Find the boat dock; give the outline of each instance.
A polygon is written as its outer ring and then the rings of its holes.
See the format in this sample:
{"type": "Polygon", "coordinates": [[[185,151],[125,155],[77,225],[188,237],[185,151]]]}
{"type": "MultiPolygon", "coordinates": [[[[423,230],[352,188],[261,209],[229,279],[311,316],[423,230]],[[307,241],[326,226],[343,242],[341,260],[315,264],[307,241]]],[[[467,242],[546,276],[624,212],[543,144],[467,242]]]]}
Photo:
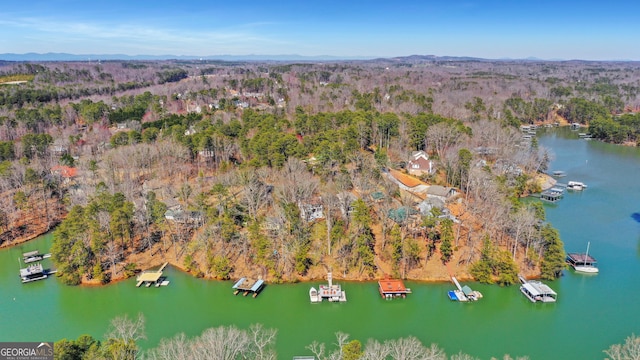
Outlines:
{"type": "Polygon", "coordinates": [[[22,280],[22,283],[26,283],[44,279],[48,277],[49,274],[48,271],[43,268],[42,264],[38,263],[29,265],[25,268],[20,268],[20,276],[22,280]]]}
{"type": "Polygon", "coordinates": [[[319,285],[319,288],[316,292],[316,289],[312,287],[310,290],[310,302],[315,303],[320,302],[326,299],[331,302],[347,302],[346,291],[342,290],[340,285],[332,283],[332,274],[330,271],[327,276],[328,283],[326,286],[325,284],[319,285]]]}
{"type": "Polygon", "coordinates": [[[583,253],[568,253],[567,256],[567,262],[570,264],[581,264],[594,266],[597,262],[597,260],[593,257],[587,254],[583,253]]]}
{"type": "Polygon", "coordinates": [[[38,250],[34,250],[29,252],[23,253],[23,260],[25,264],[36,262],[42,260],[46,258],[50,258],[51,254],[49,253],[45,254],[41,254],[38,250]]]}
{"type": "Polygon", "coordinates": [[[391,279],[390,277],[386,277],[378,281],[379,289],[382,298],[387,299],[391,299],[395,297],[400,297],[405,298],[407,294],[411,293],[411,289],[406,287],[405,286],[403,281],[398,279],[391,279]]]}
{"type": "Polygon", "coordinates": [[[557,298],[557,293],[554,291],[547,285],[539,281],[531,280],[527,280],[519,274],[518,277],[522,283],[520,287],[520,291],[532,302],[556,302],[557,298]]]}
{"type": "Polygon", "coordinates": [[[576,272],[592,274],[596,274],[600,271],[597,266],[597,260],[589,255],[589,251],[590,241],[587,245],[586,253],[568,253],[566,258],[566,262],[573,267],[576,272]]]}
{"type": "Polygon", "coordinates": [[[141,287],[144,283],[145,287],[149,287],[154,284],[156,287],[169,285],[169,283],[163,275],[163,270],[168,264],[166,261],[160,268],[159,270],[153,270],[145,271],[138,275],[137,279],[136,287],[141,287]]]}
{"type": "Polygon", "coordinates": [[[264,287],[265,283],[263,279],[254,280],[243,277],[236,282],[232,287],[234,290],[234,296],[243,291],[243,296],[247,296],[249,293],[253,293],[252,297],[257,297],[264,287]]]}
{"type": "Polygon", "coordinates": [[[540,194],[539,198],[542,200],[554,203],[561,199],[564,195],[564,188],[558,184],[556,184],[556,186],[550,189],[546,190],[541,193],[540,194]]]}
{"type": "Polygon", "coordinates": [[[456,290],[452,290],[448,292],[448,297],[453,301],[459,301],[464,302],[471,301],[475,301],[482,298],[482,294],[478,291],[473,291],[469,286],[465,285],[466,286],[461,286],[457,279],[455,277],[451,277],[452,281],[456,287],[456,290]]]}

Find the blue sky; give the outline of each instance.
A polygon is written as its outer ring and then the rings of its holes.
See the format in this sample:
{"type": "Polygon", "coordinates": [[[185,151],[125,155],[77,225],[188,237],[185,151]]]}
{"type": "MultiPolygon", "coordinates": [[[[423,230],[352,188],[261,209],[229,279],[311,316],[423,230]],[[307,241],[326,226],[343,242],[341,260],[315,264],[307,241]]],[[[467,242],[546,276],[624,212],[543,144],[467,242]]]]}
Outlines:
{"type": "Polygon", "coordinates": [[[613,0],[597,2],[590,0],[577,1],[517,0],[460,1],[344,0],[223,1],[207,0],[174,1],[118,0],[103,1],[47,0],[4,1],[0,11],[0,53],[59,52],[79,54],[174,55],[208,56],[213,55],[271,55],[294,54],[309,56],[328,55],[342,57],[360,56],[375,57],[405,56],[414,54],[446,56],[471,56],[489,58],[516,58],[537,57],[543,59],[640,60],[640,1],[613,0]]]}

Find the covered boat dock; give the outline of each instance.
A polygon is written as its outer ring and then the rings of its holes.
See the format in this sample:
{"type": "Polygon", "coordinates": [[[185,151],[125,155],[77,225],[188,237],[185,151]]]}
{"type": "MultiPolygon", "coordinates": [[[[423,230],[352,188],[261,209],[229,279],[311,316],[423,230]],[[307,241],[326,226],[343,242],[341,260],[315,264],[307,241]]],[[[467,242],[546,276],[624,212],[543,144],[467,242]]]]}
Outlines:
{"type": "Polygon", "coordinates": [[[154,270],[146,271],[142,272],[137,278],[136,288],[142,286],[144,283],[146,287],[149,287],[155,283],[156,287],[168,285],[169,281],[166,281],[166,278],[162,276],[164,268],[169,264],[165,262],[158,270],[154,270]]]}
{"type": "Polygon", "coordinates": [[[557,293],[553,290],[547,285],[539,281],[532,280],[530,281],[525,280],[523,276],[519,276],[522,283],[520,287],[520,291],[532,302],[556,302],[557,298],[557,293]]]}
{"type": "Polygon", "coordinates": [[[407,288],[402,280],[386,278],[379,281],[379,292],[383,298],[388,299],[395,297],[400,297],[404,298],[407,294],[411,293],[411,289],[407,288]]]}
{"type": "Polygon", "coordinates": [[[466,286],[461,286],[457,279],[455,277],[451,277],[452,281],[456,287],[456,290],[448,291],[448,295],[450,300],[463,302],[470,301],[475,301],[482,298],[482,294],[478,291],[472,290],[469,286],[465,285],[466,286]]]}
{"type": "Polygon", "coordinates": [[[250,292],[254,298],[257,297],[260,292],[264,288],[265,284],[264,280],[260,279],[254,280],[243,277],[236,282],[231,288],[234,289],[234,296],[243,291],[243,296],[247,296],[250,292]]]}
{"type": "Polygon", "coordinates": [[[597,260],[591,256],[587,254],[583,253],[568,253],[566,259],[568,263],[572,265],[576,265],[595,266],[597,262],[597,260]]]}

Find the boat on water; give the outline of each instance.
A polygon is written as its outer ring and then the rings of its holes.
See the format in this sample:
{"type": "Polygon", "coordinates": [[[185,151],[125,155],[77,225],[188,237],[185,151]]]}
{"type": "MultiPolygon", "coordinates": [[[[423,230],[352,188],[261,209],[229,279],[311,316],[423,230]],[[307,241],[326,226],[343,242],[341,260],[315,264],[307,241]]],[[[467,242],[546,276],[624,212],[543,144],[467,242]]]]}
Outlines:
{"type": "Polygon", "coordinates": [[[575,181],[568,181],[567,185],[567,189],[577,191],[581,191],[587,188],[587,185],[581,182],[575,181]]]}
{"type": "Polygon", "coordinates": [[[41,254],[38,250],[34,250],[29,252],[23,253],[23,262],[26,264],[35,262],[43,260],[43,259],[51,257],[51,254],[41,254]]]}
{"type": "Polygon", "coordinates": [[[523,277],[519,275],[519,278],[522,283],[520,287],[520,291],[532,302],[544,302],[542,303],[557,302],[557,293],[554,291],[547,285],[539,281],[533,280],[527,280],[523,277]]]}
{"type": "Polygon", "coordinates": [[[310,301],[312,303],[318,303],[322,301],[322,299],[319,295],[317,289],[313,287],[311,287],[309,291],[310,301]]]}
{"type": "Polygon", "coordinates": [[[564,171],[556,170],[558,171],[553,171],[552,174],[553,177],[562,177],[566,176],[566,173],[564,171]]]}
{"type": "Polygon", "coordinates": [[[25,268],[20,268],[20,276],[22,280],[22,283],[26,283],[39,280],[44,279],[48,277],[48,272],[43,268],[42,264],[38,263],[29,265],[25,268]]]}
{"type": "Polygon", "coordinates": [[[568,253],[566,260],[569,265],[574,268],[575,272],[594,274],[598,273],[599,271],[598,267],[596,266],[597,260],[589,255],[590,242],[587,243],[587,248],[585,253],[568,253]]]}

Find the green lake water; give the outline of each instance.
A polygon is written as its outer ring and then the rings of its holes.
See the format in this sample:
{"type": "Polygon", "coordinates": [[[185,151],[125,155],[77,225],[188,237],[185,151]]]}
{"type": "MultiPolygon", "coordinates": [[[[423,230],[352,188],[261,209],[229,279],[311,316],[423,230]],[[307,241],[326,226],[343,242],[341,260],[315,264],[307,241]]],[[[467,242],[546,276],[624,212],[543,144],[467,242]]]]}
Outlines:
{"type": "Polygon", "coordinates": [[[224,325],[246,328],[255,322],[278,329],[277,348],[280,359],[289,359],[294,355],[311,355],[305,346],[316,340],[333,345],[335,332],[342,331],[363,342],[370,338],[384,340],[414,335],[425,344],[436,343],[450,355],[462,351],[483,359],[507,354],[535,359],[604,359],[603,350],[633,334],[640,334],[640,224],[631,216],[640,210],[640,149],[615,146],[593,141],[579,140],[574,132],[559,130],[539,137],[539,143],[552,149],[555,154],[550,170],[563,170],[569,175],[559,181],[577,180],[588,184],[588,189],[581,193],[568,193],[559,203],[546,205],[547,218],[559,230],[567,252],[583,252],[590,240],[590,254],[598,259],[600,271],[598,275],[579,275],[568,269],[560,279],[548,283],[559,295],[556,304],[532,304],[520,293],[517,286],[506,287],[470,284],[485,295],[481,301],[467,304],[448,301],[446,293],[453,285],[408,282],[414,292],[405,299],[386,301],[379,297],[376,283],[342,282],[349,302],[341,304],[327,303],[309,304],[308,288],[319,284],[268,285],[257,298],[233,296],[230,283],[197,279],[169,267],[166,273],[171,284],[164,288],[136,288],[134,279],[99,288],[64,286],[55,278],[22,285],[18,276],[19,258],[24,251],[48,249],[52,240],[50,234],[17,247],[0,251],[0,341],[54,341],[63,338],[75,338],[84,333],[101,338],[111,319],[124,314],[134,317],[141,312],[145,315],[147,339],[140,344],[144,348],[155,347],[160,340],[183,332],[189,336],[199,335],[206,328],[224,325]]]}

